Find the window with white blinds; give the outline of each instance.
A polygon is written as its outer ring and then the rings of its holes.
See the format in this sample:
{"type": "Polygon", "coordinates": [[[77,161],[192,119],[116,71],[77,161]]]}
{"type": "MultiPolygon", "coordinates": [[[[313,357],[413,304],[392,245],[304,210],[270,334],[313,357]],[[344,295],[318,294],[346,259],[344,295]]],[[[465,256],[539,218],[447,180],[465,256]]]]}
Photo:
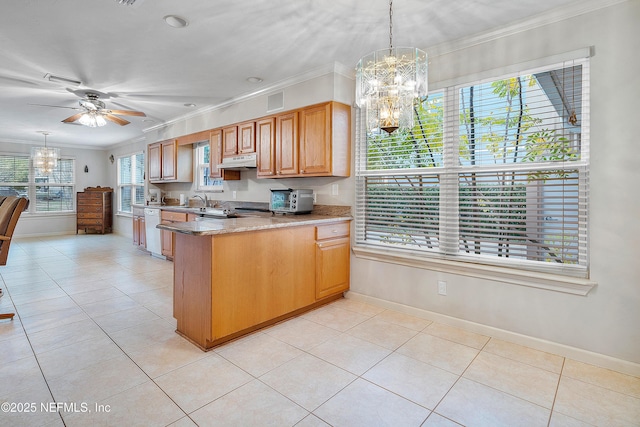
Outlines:
{"type": "Polygon", "coordinates": [[[134,154],[117,158],[117,182],[118,212],[125,213],[132,213],[132,204],[144,204],[144,172],[145,168],[144,161],[144,153],[136,153],[134,154]]]}
{"type": "Polygon", "coordinates": [[[30,157],[25,155],[0,154],[0,196],[15,196],[28,197],[31,201],[27,210],[32,213],[71,212],[75,211],[75,160],[66,158],[58,159],[56,168],[50,174],[44,174],[33,168],[30,157]]]}
{"type": "Polygon", "coordinates": [[[360,122],[365,112],[360,112],[357,125],[356,175],[356,244],[397,249],[411,254],[540,271],[579,277],[588,277],[587,226],[588,182],[589,80],[588,59],[583,59],[493,79],[442,89],[414,107],[415,124],[412,129],[400,129],[389,135],[383,132],[368,134],[360,122]]]}

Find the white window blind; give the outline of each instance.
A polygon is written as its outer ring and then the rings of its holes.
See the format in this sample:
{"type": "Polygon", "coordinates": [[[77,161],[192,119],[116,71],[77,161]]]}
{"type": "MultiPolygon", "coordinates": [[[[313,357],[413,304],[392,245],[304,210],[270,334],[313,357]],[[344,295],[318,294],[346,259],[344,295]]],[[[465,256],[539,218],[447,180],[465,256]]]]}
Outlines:
{"type": "Polygon", "coordinates": [[[587,227],[588,183],[588,142],[589,80],[588,63],[585,59],[445,89],[441,92],[430,94],[428,100],[415,107],[415,126],[410,129],[400,129],[392,134],[366,134],[358,119],[356,161],[356,244],[382,246],[447,259],[481,263],[584,277],[588,276],[587,227]]]}
{"type": "Polygon", "coordinates": [[[117,161],[118,191],[118,212],[132,212],[132,204],[144,204],[144,153],[135,153],[135,154],[119,157],[117,161]]]}

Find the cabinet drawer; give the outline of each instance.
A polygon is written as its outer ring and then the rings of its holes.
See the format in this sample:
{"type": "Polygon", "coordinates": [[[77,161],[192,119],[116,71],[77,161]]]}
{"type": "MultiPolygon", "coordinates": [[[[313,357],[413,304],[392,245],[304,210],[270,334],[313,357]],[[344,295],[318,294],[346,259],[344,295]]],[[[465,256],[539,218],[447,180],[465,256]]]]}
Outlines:
{"type": "Polygon", "coordinates": [[[96,213],[94,212],[100,213],[103,211],[103,207],[100,205],[94,205],[96,206],[90,205],[85,205],[81,206],[78,206],[78,213],[96,213]]]}
{"type": "Polygon", "coordinates": [[[80,212],[77,214],[77,218],[79,219],[83,219],[94,218],[101,219],[104,217],[103,216],[102,212],[98,212],[80,213],[80,212]]]}
{"type": "Polygon", "coordinates": [[[79,227],[84,226],[88,226],[93,225],[100,226],[104,225],[102,219],[82,218],[78,218],[77,222],[77,226],[79,227]]]}
{"type": "Polygon", "coordinates": [[[183,213],[166,211],[162,210],[164,211],[161,211],[161,219],[164,220],[182,222],[186,222],[187,220],[187,213],[183,213]]]}
{"type": "Polygon", "coordinates": [[[316,226],[316,240],[330,239],[332,238],[349,236],[350,228],[348,222],[343,222],[339,223],[316,226]]]}

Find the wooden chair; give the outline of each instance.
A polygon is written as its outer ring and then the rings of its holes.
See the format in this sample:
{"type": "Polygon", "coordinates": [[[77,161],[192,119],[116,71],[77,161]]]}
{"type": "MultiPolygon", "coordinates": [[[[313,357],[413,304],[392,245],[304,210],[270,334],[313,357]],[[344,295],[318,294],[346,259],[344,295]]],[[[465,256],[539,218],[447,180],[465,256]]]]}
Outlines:
{"type": "MultiPolygon", "coordinates": [[[[0,265],[6,265],[11,240],[17,223],[21,213],[28,207],[29,199],[12,196],[6,197],[0,195],[0,265]]],[[[0,319],[13,319],[15,313],[0,313],[0,319]]]]}

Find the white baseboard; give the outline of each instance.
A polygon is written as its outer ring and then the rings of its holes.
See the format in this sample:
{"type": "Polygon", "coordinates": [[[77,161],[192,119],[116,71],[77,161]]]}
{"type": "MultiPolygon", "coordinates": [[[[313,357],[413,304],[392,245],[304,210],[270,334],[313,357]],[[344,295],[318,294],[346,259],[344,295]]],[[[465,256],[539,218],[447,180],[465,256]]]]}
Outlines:
{"type": "Polygon", "coordinates": [[[345,293],[345,298],[351,299],[380,307],[463,329],[542,351],[573,359],[582,362],[609,369],[626,374],[640,377],[640,364],[585,350],[509,331],[445,315],[369,296],[351,291],[345,293]]]}

